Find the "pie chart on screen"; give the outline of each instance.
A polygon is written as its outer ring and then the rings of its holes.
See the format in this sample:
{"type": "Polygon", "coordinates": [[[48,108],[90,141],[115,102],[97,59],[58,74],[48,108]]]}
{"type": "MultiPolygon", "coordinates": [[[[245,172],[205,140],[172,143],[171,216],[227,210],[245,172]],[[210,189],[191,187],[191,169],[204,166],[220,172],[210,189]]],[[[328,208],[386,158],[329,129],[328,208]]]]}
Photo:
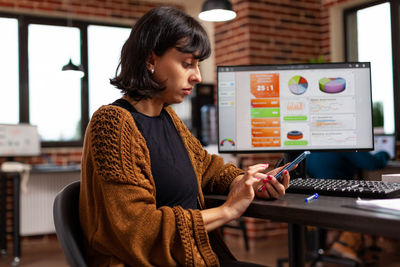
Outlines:
{"type": "Polygon", "coordinates": [[[345,79],[339,77],[337,78],[327,78],[325,77],[319,80],[319,85],[320,91],[327,93],[333,94],[342,92],[344,91],[346,87],[346,83],[345,79]]]}
{"type": "Polygon", "coordinates": [[[299,75],[296,75],[291,78],[288,83],[289,89],[292,93],[296,95],[300,95],[305,93],[308,87],[308,81],[303,77],[299,75]]]}

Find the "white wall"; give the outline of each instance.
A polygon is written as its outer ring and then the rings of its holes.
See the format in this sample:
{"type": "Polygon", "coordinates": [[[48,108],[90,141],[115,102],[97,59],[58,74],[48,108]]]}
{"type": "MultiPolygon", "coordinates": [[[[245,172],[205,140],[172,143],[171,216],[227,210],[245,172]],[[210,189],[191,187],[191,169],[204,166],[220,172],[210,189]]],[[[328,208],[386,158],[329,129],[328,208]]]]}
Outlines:
{"type": "Polygon", "coordinates": [[[330,9],[330,36],[331,58],[331,62],[341,62],[345,60],[344,29],[343,15],[343,11],[352,7],[357,6],[371,2],[373,0],[352,0],[345,3],[336,5],[330,9]]]}

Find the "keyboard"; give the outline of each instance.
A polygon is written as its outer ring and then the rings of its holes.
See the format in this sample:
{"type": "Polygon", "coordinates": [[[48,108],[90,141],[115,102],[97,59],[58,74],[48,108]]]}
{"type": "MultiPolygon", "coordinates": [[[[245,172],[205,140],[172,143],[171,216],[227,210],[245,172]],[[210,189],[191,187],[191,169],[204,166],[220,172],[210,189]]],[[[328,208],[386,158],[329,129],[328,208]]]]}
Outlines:
{"type": "Polygon", "coordinates": [[[289,193],[295,193],[312,194],[317,193],[321,195],[326,195],[350,197],[371,198],[381,199],[384,198],[393,198],[400,197],[400,183],[396,183],[379,181],[351,180],[322,179],[310,178],[298,178],[290,181],[290,187],[285,191],[289,193]]]}

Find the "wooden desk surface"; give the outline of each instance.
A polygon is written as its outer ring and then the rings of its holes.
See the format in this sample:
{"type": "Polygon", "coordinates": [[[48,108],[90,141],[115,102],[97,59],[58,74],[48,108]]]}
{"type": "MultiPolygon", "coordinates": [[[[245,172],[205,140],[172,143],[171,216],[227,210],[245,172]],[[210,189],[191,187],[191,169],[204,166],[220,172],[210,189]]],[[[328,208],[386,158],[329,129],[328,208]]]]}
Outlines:
{"type": "Polygon", "coordinates": [[[400,173],[400,161],[389,161],[387,165],[382,169],[372,171],[364,170],[361,175],[363,179],[368,180],[375,180],[380,181],[382,177],[383,174],[395,174],[400,173]]]}
{"type": "MultiPolygon", "coordinates": [[[[347,205],[355,205],[356,198],[323,196],[307,204],[304,200],[307,195],[301,194],[291,194],[287,193],[283,198],[276,200],[254,200],[243,216],[267,219],[283,222],[305,225],[311,225],[326,228],[333,228],[357,232],[360,232],[400,239],[400,215],[396,215],[382,212],[375,212],[353,208],[343,207],[347,205]]],[[[213,195],[206,195],[207,206],[211,207],[221,205],[225,200],[227,196],[213,195]]]]}

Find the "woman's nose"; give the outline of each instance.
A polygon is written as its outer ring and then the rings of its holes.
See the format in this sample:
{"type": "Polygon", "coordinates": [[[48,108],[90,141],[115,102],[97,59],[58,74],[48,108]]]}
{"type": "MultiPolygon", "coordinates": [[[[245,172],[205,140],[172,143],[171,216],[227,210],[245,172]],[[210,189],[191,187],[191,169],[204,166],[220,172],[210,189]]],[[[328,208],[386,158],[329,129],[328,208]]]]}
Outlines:
{"type": "Polygon", "coordinates": [[[200,83],[202,80],[201,74],[198,65],[197,67],[193,69],[193,72],[190,78],[191,78],[191,82],[198,83],[200,83]]]}

